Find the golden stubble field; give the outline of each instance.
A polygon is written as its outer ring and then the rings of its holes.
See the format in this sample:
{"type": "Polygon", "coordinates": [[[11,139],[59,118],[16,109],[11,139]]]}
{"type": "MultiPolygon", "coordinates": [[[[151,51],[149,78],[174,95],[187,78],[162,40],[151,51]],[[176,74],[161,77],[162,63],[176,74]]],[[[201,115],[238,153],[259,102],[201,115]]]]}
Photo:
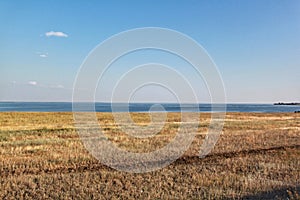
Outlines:
{"type": "MultiPolygon", "coordinates": [[[[137,174],[117,171],[102,164],[90,155],[83,145],[74,126],[73,113],[22,113],[12,112],[8,113],[0,113],[0,199],[7,199],[168,199],[300,199],[300,113],[279,113],[273,114],[251,113],[227,113],[223,130],[216,145],[210,154],[201,160],[198,155],[202,143],[206,134],[210,120],[210,114],[206,113],[199,116],[200,122],[195,140],[183,156],[169,166],[153,172],[137,174]]],[[[120,148],[134,152],[149,152],[161,148],[173,139],[180,126],[180,113],[168,113],[167,120],[161,132],[153,137],[144,139],[133,138],[124,133],[115,123],[111,113],[97,113],[98,120],[108,139],[120,148]]],[[[131,116],[138,126],[147,126],[151,120],[147,113],[132,113],[131,116]]]]}

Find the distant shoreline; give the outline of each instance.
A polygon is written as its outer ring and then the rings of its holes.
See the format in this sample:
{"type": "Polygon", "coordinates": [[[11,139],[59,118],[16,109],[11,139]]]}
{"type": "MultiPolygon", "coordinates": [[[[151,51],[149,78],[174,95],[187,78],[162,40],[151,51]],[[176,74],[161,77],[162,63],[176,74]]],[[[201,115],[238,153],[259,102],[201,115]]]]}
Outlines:
{"type": "Polygon", "coordinates": [[[277,102],[279,103],[274,103],[274,105],[294,105],[299,106],[300,104],[300,103],[293,102],[289,103],[277,102]]]}

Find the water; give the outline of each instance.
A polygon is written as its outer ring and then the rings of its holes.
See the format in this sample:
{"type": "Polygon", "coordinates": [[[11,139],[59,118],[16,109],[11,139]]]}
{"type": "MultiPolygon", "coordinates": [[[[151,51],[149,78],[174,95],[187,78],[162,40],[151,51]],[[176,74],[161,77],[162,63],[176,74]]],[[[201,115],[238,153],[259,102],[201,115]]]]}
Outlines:
{"type": "MultiPolygon", "coordinates": [[[[9,112],[13,111],[18,112],[72,112],[72,102],[0,102],[0,112],[9,112]]],[[[227,104],[226,111],[229,112],[252,112],[269,113],[292,112],[300,110],[300,106],[273,105],[271,104],[227,104]]],[[[166,112],[192,112],[200,110],[200,112],[211,112],[211,104],[184,104],[180,106],[180,104],[168,103],[161,104],[166,112]]],[[[153,108],[152,112],[153,111],[162,111],[159,109],[155,109],[160,107],[152,107],[155,104],[151,103],[130,103],[128,108],[128,104],[120,103],[114,103],[114,111],[121,112],[125,112],[129,109],[130,112],[148,112],[151,107],[153,108]]],[[[112,108],[110,103],[95,103],[95,110],[98,112],[112,112],[112,108]]],[[[79,103],[84,108],[85,103],[79,103]]],[[[87,108],[87,110],[83,109],[82,111],[89,111],[87,108]]]]}

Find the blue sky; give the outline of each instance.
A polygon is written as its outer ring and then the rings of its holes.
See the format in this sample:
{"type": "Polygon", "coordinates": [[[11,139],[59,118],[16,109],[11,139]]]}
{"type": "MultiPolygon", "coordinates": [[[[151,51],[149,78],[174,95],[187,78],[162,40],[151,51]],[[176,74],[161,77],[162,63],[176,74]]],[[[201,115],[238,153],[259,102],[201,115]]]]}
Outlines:
{"type": "MultiPolygon", "coordinates": [[[[144,27],[162,27],[176,30],[190,36],[205,48],[218,67],[223,79],[228,102],[248,102],[261,103],[283,101],[300,101],[300,1],[294,0],[285,1],[277,0],[262,0],[192,1],[96,1],[25,1],[1,0],[0,6],[0,101],[71,101],[73,84],[78,70],[84,59],[93,48],[101,42],[113,35],[129,29],[144,27]]],[[[146,90],[148,95],[140,95],[138,101],[163,101],[167,98],[160,89],[151,87],[146,90]]],[[[198,90],[199,99],[208,102],[207,93],[202,86],[195,86],[198,90]]],[[[106,101],[107,97],[100,92],[97,100],[106,101]]],[[[108,75],[114,77],[120,67],[116,65],[114,72],[108,75]]],[[[160,57],[153,53],[151,59],[160,57]]],[[[137,54],[135,58],[140,59],[141,54],[137,54]]]]}

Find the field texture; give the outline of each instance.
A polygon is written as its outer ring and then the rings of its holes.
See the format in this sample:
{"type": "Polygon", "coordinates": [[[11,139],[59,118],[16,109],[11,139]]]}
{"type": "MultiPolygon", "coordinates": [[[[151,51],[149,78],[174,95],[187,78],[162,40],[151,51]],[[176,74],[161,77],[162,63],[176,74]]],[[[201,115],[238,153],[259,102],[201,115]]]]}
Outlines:
{"type": "MultiPolygon", "coordinates": [[[[255,113],[227,113],[223,132],[213,150],[204,158],[200,159],[198,156],[201,145],[206,135],[211,116],[207,113],[199,115],[200,124],[194,142],[181,158],[165,168],[153,172],[136,174],[118,171],[102,164],[96,159],[91,156],[82,143],[75,128],[72,113],[15,113],[0,113],[0,199],[300,199],[300,113],[290,113],[263,114],[255,113]]],[[[153,137],[140,139],[129,136],[115,124],[114,119],[111,113],[97,113],[98,120],[108,139],[120,148],[133,152],[150,152],[163,147],[174,138],[180,126],[180,113],[167,113],[167,121],[160,133],[153,137]]],[[[130,115],[138,126],[147,126],[150,121],[149,115],[144,113],[135,113],[130,115]]]]}

